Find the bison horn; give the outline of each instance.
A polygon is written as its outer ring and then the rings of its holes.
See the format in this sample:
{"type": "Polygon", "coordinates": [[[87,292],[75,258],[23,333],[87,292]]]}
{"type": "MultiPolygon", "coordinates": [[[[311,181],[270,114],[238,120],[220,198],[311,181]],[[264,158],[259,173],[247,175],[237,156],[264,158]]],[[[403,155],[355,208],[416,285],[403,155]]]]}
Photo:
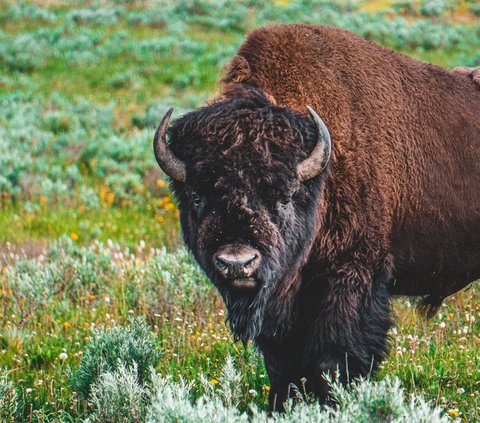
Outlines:
{"type": "Polygon", "coordinates": [[[173,109],[174,108],[169,108],[159,125],[154,136],[153,146],[156,159],[161,169],[169,176],[173,179],[182,182],[186,182],[186,167],[184,162],[177,158],[169,148],[166,142],[166,132],[173,109]]]}
{"type": "Polygon", "coordinates": [[[315,177],[323,171],[329,162],[332,148],[330,135],[328,130],[322,119],[318,115],[310,106],[306,106],[308,111],[317,125],[318,137],[316,144],[309,156],[297,165],[296,173],[299,180],[303,182],[315,177]]]}

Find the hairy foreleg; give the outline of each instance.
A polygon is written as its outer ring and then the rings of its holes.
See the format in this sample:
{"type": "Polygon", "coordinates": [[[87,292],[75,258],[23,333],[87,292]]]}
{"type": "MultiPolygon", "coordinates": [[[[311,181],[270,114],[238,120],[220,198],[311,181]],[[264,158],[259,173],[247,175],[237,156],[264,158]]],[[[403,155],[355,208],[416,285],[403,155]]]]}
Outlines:
{"type": "Polygon", "coordinates": [[[308,386],[323,402],[327,402],[329,397],[329,386],[324,377],[325,373],[338,376],[341,382],[346,383],[359,376],[367,376],[383,358],[387,349],[386,344],[387,333],[391,325],[389,298],[387,283],[390,276],[387,265],[376,271],[372,271],[360,265],[348,264],[328,279],[329,288],[319,312],[312,325],[306,342],[303,359],[308,386]]]}
{"type": "Polygon", "coordinates": [[[269,411],[283,412],[285,409],[285,404],[290,398],[294,398],[301,392],[303,375],[302,372],[300,351],[296,354],[273,354],[264,350],[263,354],[267,371],[270,381],[269,404],[269,411]]]}

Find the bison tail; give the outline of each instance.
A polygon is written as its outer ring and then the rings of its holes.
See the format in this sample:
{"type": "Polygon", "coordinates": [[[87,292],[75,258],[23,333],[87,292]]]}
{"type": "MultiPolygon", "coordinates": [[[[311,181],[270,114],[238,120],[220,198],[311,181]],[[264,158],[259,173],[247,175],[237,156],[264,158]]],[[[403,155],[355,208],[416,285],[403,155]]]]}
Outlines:
{"type": "Polygon", "coordinates": [[[418,310],[421,315],[429,319],[435,316],[442,304],[444,297],[441,297],[432,295],[428,295],[419,300],[417,307],[418,310]]]}

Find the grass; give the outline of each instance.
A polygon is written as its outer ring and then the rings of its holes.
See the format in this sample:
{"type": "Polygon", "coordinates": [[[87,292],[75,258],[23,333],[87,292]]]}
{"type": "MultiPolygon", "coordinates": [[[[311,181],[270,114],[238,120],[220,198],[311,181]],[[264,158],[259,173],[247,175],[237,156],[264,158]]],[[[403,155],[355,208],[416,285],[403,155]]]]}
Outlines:
{"type": "Polygon", "coordinates": [[[400,378],[409,391],[424,392],[428,399],[449,409],[460,409],[466,421],[475,421],[480,419],[480,394],[479,390],[480,370],[480,358],[478,353],[480,346],[479,325],[478,320],[480,316],[479,295],[478,284],[450,298],[445,302],[438,315],[431,320],[426,320],[419,316],[408,300],[396,301],[395,306],[397,328],[392,335],[392,348],[388,359],[377,377],[383,377],[389,374],[394,374],[400,378]]]}
{"type": "Polygon", "coordinates": [[[32,242],[54,240],[65,234],[82,244],[90,242],[96,239],[102,241],[112,240],[118,242],[127,247],[135,247],[141,239],[149,246],[164,245],[171,249],[177,247],[180,243],[177,213],[176,208],[159,210],[154,201],[144,207],[102,208],[94,210],[82,210],[82,208],[56,206],[52,207],[46,206],[35,211],[30,212],[22,208],[12,206],[4,208],[0,214],[0,249],[5,247],[7,243],[20,247],[32,242]]]}
{"type": "MultiPolygon", "coordinates": [[[[121,245],[96,243],[85,249],[66,237],[42,260],[17,261],[12,257],[0,276],[0,284],[3,288],[0,301],[2,331],[0,357],[0,368],[9,368],[10,378],[18,383],[23,410],[21,414],[26,418],[32,408],[42,414],[52,413],[56,416],[66,412],[76,418],[88,416],[87,402],[74,396],[69,381],[72,367],[77,367],[95,328],[101,326],[124,325],[131,316],[147,316],[157,348],[161,353],[157,371],[163,376],[198,381],[202,372],[212,385],[218,383],[223,363],[231,355],[241,376],[242,401],[239,408],[245,410],[251,401],[265,408],[269,386],[262,360],[250,344],[247,348],[234,343],[224,322],[225,310],[216,292],[195,267],[191,258],[182,251],[174,254],[151,250],[141,245],[127,253],[121,245]],[[68,357],[60,360],[61,353],[66,353],[68,357]]],[[[479,420],[480,400],[478,382],[480,378],[479,348],[480,288],[476,286],[447,300],[439,315],[429,321],[421,319],[410,304],[403,300],[394,302],[398,325],[391,335],[391,352],[374,379],[382,379],[388,375],[400,378],[406,388],[449,410],[457,410],[466,421],[479,420]]]]}
{"type": "MultiPolygon", "coordinates": [[[[186,69],[191,69],[196,60],[192,62],[191,58],[182,58],[182,54],[157,55],[152,63],[150,58],[137,58],[124,53],[116,56],[97,60],[92,64],[78,64],[74,66],[63,57],[52,58],[28,75],[35,86],[33,91],[46,97],[54,90],[71,99],[86,97],[92,101],[106,103],[114,100],[123,110],[135,105],[140,107],[159,97],[173,94],[181,98],[185,93],[204,95],[212,92],[220,74],[221,68],[216,61],[200,61],[196,66],[198,70],[193,79],[185,80],[185,87],[179,81],[178,76],[184,74],[186,69]],[[121,84],[113,86],[107,82],[112,75],[129,71],[135,73],[135,85],[121,84]]],[[[186,37],[191,40],[206,43],[207,47],[205,54],[239,45],[243,34],[209,27],[207,31],[201,24],[190,23],[185,25],[185,30],[178,34],[179,39],[186,37]]],[[[127,33],[129,40],[141,40],[168,36],[172,32],[167,28],[154,28],[144,25],[132,26],[121,22],[111,26],[92,26],[91,30],[98,34],[101,44],[107,42],[116,34],[127,33]]],[[[415,58],[447,67],[452,67],[462,63],[469,50],[456,47],[437,49],[410,49],[408,46],[399,50],[415,58]]],[[[2,23],[5,33],[16,34],[40,29],[52,29],[58,26],[59,22],[42,24],[25,20],[7,20],[2,23]]],[[[252,20],[247,26],[246,30],[255,26],[252,20]]],[[[232,55],[226,55],[221,64],[232,55]]],[[[5,88],[9,91],[15,87],[5,88]]]]}
{"type": "MultiPolygon", "coordinates": [[[[178,15],[165,25],[128,25],[125,15],[146,9],[142,2],[122,2],[126,14],[113,25],[67,23],[66,12],[91,6],[90,2],[60,3],[49,10],[58,16],[54,22],[36,21],[28,14],[19,19],[3,18],[13,2],[0,1],[1,38],[62,28],[61,35],[67,42],[83,33],[98,43],[86,53],[104,51],[90,61],[71,61],[66,54],[78,49],[38,51],[41,61],[28,71],[17,71],[0,61],[0,95],[7,97],[19,92],[26,100],[9,103],[10,114],[0,115],[0,147],[8,146],[12,157],[0,164],[0,191],[3,174],[37,152],[35,171],[15,174],[13,192],[0,192],[0,368],[6,370],[18,399],[17,418],[21,421],[79,421],[90,416],[94,406],[76,395],[70,382],[99,326],[127,325],[129,317],[146,316],[160,358],[156,370],[163,377],[170,376],[175,383],[183,379],[199,384],[203,374],[211,388],[220,389],[223,365],[230,355],[241,377],[239,409],[247,412],[252,403],[265,410],[270,385],[261,358],[252,346],[235,345],[225,323],[225,312],[220,298],[182,248],[179,234],[178,213],[151,157],[150,134],[168,104],[174,104],[179,114],[199,105],[214,92],[223,64],[232,56],[248,30],[261,23],[281,21],[307,21],[324,15],[355,30],[368,32],[373,39],[417,59],[447,67],[478,61],[480,24],[464,2],[453,13],[457,22],[466,17],[466,25],[454,26],[447,15],[430,19],[419,16],[420,1],[411,11],[391,12],[392,1],[364,2],[362,8],[333,2],[281,0],[260,5],[251,1],[242,20],[235,15],[247,3],[239,1],[237,10],[212,8],[184,14],[191,2],[180,3],[178,15]],[[135,168],[142,188],[126,191],[130,198],[114,190],[125,181],[106,181],[116,171],[129,178],[135,168]],[[47,195],[39,191],[37,183],[47,177],[64,182],[67,189],[47,195]],[[67,166],[78,166],[73,186],[65,175],[67,166]],[[154,46],[175,36],[167,50],[154,53],[154,46]],[[89,188],[89,205],[81,199],[81,187],[89,188]],[[113,117],[97,108],[110,103],[113,117]],[[418,21],[426,24],[413,34],[408,33],[418,21]],[[153,43],[141,53],[137,47],[143,41],[153,43]],[[77,110],[75,104],[89,98],[90,103],[77,110]],[[48,146],[48,153],[37,146],[42,141],[48,146]],[[229,26],[220,21],[224,18],[235,22],[229,26]],[[437,47],[438,37],[448,35],[437,47]],[[140,135],[137,126],[147,129],[140,135]]],[[[480,301],[479,284],[447,300],[440,313],[428,322],[419,317],[407,300],[394,300],[397,328],[391,334],[391,351],[374,380],[398,376],[409,393],[419,394],[465,421],[480,421],[480,301]]],[[[200,398],[207,390],[195,387],[193,397],[200,398]]],[[[198,8],[207,0],[198,0],[198,8]]]]}
{"type": "MultiPolygon", "coordinates": [[[[189,58],[183,58],[181,54],[156,55],[153,62],[151,57],[145,58],[132,57],[129,53],[122,53],[113,57],[100,58],[93,63],[79,64],[75,65],[75,70],[72,74],[72,63],[62,57],[53,57],[28,74],[35,87],[33,92],[48,97],[52,91],[57,91],[69,99],[87,98],[92,102],[108,103],[114,100],[120,108],[125,109],[132,105],[143,106],[160,97],[174,94],[181,99],[185,94],[190,95],[194,94],[205,95],[213,90],[220,74],[221,67],[215,65],[215,60],[206,63],[200,62],[194,80],[187,81],[184,87],[178,79],[179,75],[185,74],[185,70],[190,68],[196,63],[189,58]],[[135,75],[134,81],[112,86],[110,82],[112,75],[129,72],[135,75]]],[[[206,32],[200,25],[191,24],[180,37],[206,43],[205,55],[219,50],[221,47],[239,43],[240,39],[239,35],[213,29],[206,32]]],[[[104,28],[92,27],[93,32],[97,34],[100,40],[100,44],[108,42],[113,36],[127,32],[129,41],[166,37],[172,34],[166,29],[159,29],[141,26],[115,25],[117,26],[104,28]]],[[[23,21],[7,23],[4,29],[7,33],[14,34],[40,29],[36,25],[23,21]]],[[[5,91],[16,89],[11,87],[5,91]]]]}

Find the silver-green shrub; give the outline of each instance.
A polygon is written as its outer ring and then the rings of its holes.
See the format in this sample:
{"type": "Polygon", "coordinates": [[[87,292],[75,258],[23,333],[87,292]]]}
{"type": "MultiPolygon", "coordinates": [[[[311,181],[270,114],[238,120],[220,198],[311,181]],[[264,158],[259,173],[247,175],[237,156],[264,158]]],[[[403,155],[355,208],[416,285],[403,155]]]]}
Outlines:
{"type": "Polygon", "coordinates": [[[41,7],[34,3],[30,3],[22,1],[14,3],[9,7],[5,13],[5,18],[15,21],[25,20],[38,21],[52,22],[56,20],[57,16],[52,12],[45,8],[41,7]]]}
{"type": "Polygon", "coordinates": [[[192,395],[192,385],[181,380],[179,383],[174,383],[169,379],[162,378],[157,376],[154,380],[154,391],[151,403],[148,409],[146,420],[149,423],[177,422],[179,423],[196,422],[201,423],[206,422],[210,423],[237,422],[246,422],[251,421],[246,413],[240,411],[234,406],[225,406],[220,397],[212,396],[202,396],[195,401],[191,399],[192,395]]]}
{"type": "Polygon", "coordinates": [[[219,380],[219,384],[217,385],[212,384],[204,375],[201,375],[201,383],[205,394],[212,398],[217,397],[222,400],[223,405],[228,407],[231,406],[236,407],[239,405],[241,398],[241,388],[240,384],[242,379],[241,375],[235,368],[234,362],[232,356],[227,356],[226,360],[223,366],[219,380]]]}
{"type": "Polygon", "coordinates": [[[8,373],[5,371],[0,369],[0,422],[15,422],[16,415],[18,407],[18,399],[16,390],[14,384],[8,380],[8,373]]]}
{"type": "Polygon", "coordinates": [[[116,24],[118,20],[125,12],[124,8],[120,7],[107,7],[103,8],[95,7],[90,8],[76,9],[69,11],[66,15],[66,19],[78,24],[105,25],[112,25],[116,24]]]}
{"type": "Polygon", "coordinates": [[[104,372],[99,376],[97,380],[92,386],[88,403],[92,411],[86,422],[119,423],[138,422],[143,421],[145,413],[146,401],[149,395],[148,388],[139,382],[138,367],[135,361],[130,367],[119,361],[116,370],[104,372]]]}
{"type": "Polygon", "coordinates": [[[378,382],[364,381],[356,381],[350,390],[339,383],[332,383],[332,394],[339,407],[330,412],[332,421],[341,422],[357,422],[361,423],[378,422],[406,422],[425,423],[432,422],[445,423],[450,421],[449,417],[445,416],[439,408],[432,407],[419,396],[413,395],[406,397],[399,379],[386,378],[378,382]]]}
{"type": "Polygon", "coordinates": [[[449,1],[443,0],[424,0],[421,5],[420,10],[421,14],[425,16],[440,16],[445,13],[449,6],[450,6],[449,1]]]}
{"type": "Polygon", "coordinates": [[[17,306],[15,310],[24,320],[34,313],[39,307],[43,307],[56,299],[64,297],[76,298],[78,294],[82,289],[86,288],[96,293],[106,284],[108,279],[118,277],[118,268],[112,262],[112,257],[108,251],[104,251],[100,254],[89,248],[77,246],[69,237],[64,236],[52,244],[46,255],[36,260],[17,258],[14,263],[6,266],[5,273],[8,288],[12,291],[12,303],[17,306]]]}
{"type": "Polygon", "coordinates": [[[79,368],[71,378],[72,389],[85,399],[89,399],[94,385],[98,383],[104,373],[117,371],[120,365],[135,369],[138,384],[141,386],[150,380],[150,369],[155,368],[160,358],[160,353],[144,319],[130,319],[130,325],[126,327],[114,325],[109,331],[101,327],[96,330],[93,338],[82,357],[79,368]]]}
{"type": "Polygon", "coordinates": [[[154,380],[154,392],[147,414],[147,423],[160,422],[205,423],[228,422],[252,422],[257,423],[269,421],[283,423],[327,422],[344,423],[371,423],[378,422],[401,423],[445,423],[453,421],[438,408],[431,406],[420,397],[414,396],[406,397],[398,379],[387,378],[381,382],[363,381],[356,381],[350,388],[346,388],[336,382],[332,382],[332,392],[333,400],[339,404],[333,407],[320,405],[316,402],[299,402],[294,406],[290,403],[285,414],[278,414],[271,416],[253,406],[248,414],[240,411],[233,405],[226,405],[221,399],[210,392],[195,400],[192,399],[192,385],[184,382],[175,383],[168,379],[161,378],[157,376],[154,380]]]}

